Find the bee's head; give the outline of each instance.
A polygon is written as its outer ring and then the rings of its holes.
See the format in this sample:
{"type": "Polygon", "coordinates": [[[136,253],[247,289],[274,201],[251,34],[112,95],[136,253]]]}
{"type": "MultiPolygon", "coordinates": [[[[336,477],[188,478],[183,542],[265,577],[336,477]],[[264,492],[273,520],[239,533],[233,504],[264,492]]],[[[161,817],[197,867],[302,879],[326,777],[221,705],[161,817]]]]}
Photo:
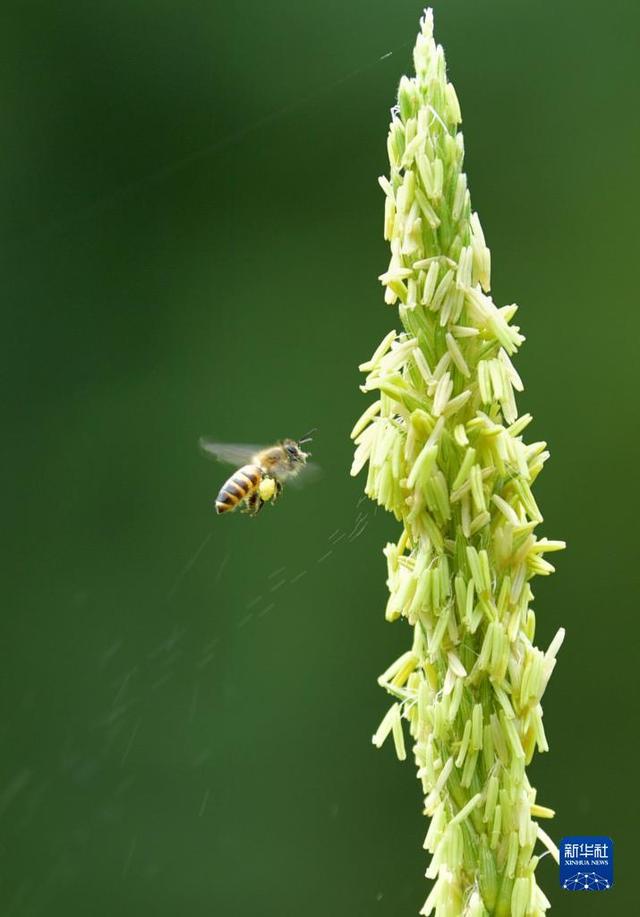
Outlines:
{"type": "Polygon", "coordinates": [[[305,463],[310,454],[305,452],[300,448],[300,444],[294,440],[290,439],[285,439],[282,443],[290,468],[294,468],[305,463]]]}

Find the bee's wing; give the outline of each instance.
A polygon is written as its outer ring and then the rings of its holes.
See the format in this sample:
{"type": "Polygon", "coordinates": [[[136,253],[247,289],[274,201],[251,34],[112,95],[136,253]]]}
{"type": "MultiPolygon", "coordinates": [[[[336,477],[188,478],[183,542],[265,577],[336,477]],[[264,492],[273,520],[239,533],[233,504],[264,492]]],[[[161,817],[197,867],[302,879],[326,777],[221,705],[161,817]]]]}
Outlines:
{"type": "Polygon", "coordinates": [[[251,462],[256,454],[261,451],[262,447],[258,445],[242,444],[220,443],[210,440],[205,437],[201,437],[199,441],[200,448],[206,453],[219,461],[238,466],[241,466],[251,462]]]}

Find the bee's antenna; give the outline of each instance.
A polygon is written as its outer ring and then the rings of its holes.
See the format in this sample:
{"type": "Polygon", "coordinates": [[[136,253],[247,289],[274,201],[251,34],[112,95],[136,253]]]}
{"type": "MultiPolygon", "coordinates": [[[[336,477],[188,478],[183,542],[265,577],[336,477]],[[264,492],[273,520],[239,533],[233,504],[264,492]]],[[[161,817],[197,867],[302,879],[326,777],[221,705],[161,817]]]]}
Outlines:
{"type": "Polygon", "coordinates": [[[312,428],[311,430],[304,434],[304,436],[298,440],[298,444],[301,445],[308,442],[311,442],[314,433],[317,432],[317,428],[312,428]]]}

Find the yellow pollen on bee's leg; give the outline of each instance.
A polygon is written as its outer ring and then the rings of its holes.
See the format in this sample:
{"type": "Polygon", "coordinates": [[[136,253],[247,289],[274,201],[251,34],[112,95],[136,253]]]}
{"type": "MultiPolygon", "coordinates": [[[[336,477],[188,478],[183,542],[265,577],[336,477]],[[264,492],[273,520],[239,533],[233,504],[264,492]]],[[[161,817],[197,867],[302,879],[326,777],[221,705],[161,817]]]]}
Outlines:
{"type": "Polygon", "coordinates": [[[275,480],[272,478],[264,478],[259,485],[258,492],[261,499],[266,502],[272,499],[274,495],[276,487],[275,480]]]}

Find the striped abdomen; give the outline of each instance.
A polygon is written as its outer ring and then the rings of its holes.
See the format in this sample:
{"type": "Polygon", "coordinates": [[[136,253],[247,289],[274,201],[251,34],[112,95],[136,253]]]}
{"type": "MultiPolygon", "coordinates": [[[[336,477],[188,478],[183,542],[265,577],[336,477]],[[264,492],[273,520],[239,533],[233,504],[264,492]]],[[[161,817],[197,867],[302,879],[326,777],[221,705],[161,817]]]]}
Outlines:
{"type": "Polygon", "coordinates": [[[233,510],[240,503],[256,491],[262,481],[262,472],[259,466],[254,464],[248,464],[237,470],[225,483],[220,490],[215,502],[216,512],[219,514],[233,510]]]}

